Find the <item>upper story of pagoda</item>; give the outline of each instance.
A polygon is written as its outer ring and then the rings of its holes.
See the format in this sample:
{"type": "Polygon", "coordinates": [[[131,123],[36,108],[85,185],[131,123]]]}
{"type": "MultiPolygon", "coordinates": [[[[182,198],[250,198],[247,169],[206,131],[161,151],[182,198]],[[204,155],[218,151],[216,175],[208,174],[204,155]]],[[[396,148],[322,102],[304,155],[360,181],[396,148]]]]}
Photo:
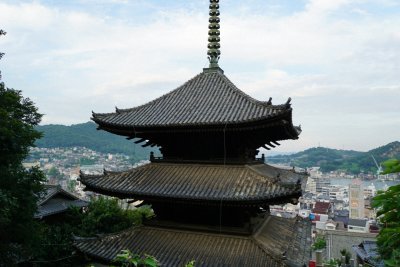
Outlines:
{"type": "Polygon", "coordinates": [[[98,128],[116,134],[125,136],[129,139],[135,139],[135,143],[144,143],[143,146],[156,146],[160,148],[163,161],[199,161],[233,163],[248,163],[254,161],[260,147],[268,149],[279,145],[278,141],[290,139],[297,139],[301,131],[300,127],[294,126],[292,122],[292,110],[289,97],[288,102],[278,105],[273,105],[271,97],[268,101],[259,101],[249,96],[239,89],[225,76],[223,71],[218,64],[220,57],[220,24],[218,0],[210,0],[208,43],[208,50],[209,68],[205,68],[202,72],[176,89],[152,101],[140,106],[128,109],[117,109],[112,113],[93,113],[92,119],[98,124],[98,128]]]}
{"type": "Polygon", "coordinates": [[[115,134],[126,136],[130,139],[139,138],[135,143],[146,142],[144,146],[159,146],[164,159],[197,160],[217,160],[222,158],[236,160],[253,160],[257,152],[257,148],[277,145],[280,140],[297,139],[301,131],[299,127],[295,127],[292,122],[292,110],[289,99],[284,105],[274,105],[270,101],[259,101],[250,97],[240,90],[223,74],[221,70],[217,69],[206,69],[201,73],[178,88],[146,104],[130,109],[118,109],[114,112],[105,114],[93,113],[92,119],[98,124],[99,128],[115,134]]]}

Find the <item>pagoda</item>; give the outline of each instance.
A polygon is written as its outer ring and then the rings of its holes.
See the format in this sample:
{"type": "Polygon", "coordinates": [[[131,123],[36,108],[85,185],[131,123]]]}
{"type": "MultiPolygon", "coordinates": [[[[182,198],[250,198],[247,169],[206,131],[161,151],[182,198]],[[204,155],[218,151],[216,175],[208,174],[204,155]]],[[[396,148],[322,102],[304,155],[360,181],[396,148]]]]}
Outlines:
{"type": "Polygon", "coordinates": [[[80,180],[88,190],[117,198],[139,200],[152,205],[157,218],[122,232],[95,238],[76,240],[75,246],[88,256],[103,262],[109,262],[123,249],[128,249],[136,253],[147,253],[158,259],[162,266],[183,266],[191,260],[195,260],[197,266],[303,266],[310,259],[310,222],[299,217],[288,219],[270,215],[269,206],[274,204],[297,203],[305,186],[307,174],[297,172],[293,169],[282,169],[265,164],[264,154],[258,159],[259,148],[263,147],[268,150],[279,145],[282,140],[298,139],[301,129],[293,125],[290,100],[280,105],[272,105],[272,100],[260,101],[249,96],[237,88],[224,74],[218,63],[220,56],[220,33],[219,0],[210,0],[208,49],[209,67],[176,89],[146,104],[128,109],[117,109],[111,113],[93,113],[92,120],[97,123],[99,129],[124,136],[143,146],[159,147],[162,157],[157,157],[151,152],[150,163],[122,172],[106,172],[102,175],[81,175],[80,180]]]}

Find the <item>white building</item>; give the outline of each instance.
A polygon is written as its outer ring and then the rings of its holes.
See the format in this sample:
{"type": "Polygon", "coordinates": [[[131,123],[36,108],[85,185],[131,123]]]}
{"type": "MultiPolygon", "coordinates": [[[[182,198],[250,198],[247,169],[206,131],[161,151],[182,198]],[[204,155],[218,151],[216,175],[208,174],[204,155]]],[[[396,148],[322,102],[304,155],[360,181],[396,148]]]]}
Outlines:
{"type": "Polygon", "coordinates": [[[349,185],[349,218],[352,219],[363,219],[365,215],[364,214],[364,195],[363,186],[361,181],[357,179],[357,180],[353,181],[353,183],[349,185]]]}
{"type": "Polygon", "coordinates": [[[348,231],[350,232],[367,233],[369,232],[369,224],[368,220],[362,219],[349,219],[348,226],[348,231]]]}

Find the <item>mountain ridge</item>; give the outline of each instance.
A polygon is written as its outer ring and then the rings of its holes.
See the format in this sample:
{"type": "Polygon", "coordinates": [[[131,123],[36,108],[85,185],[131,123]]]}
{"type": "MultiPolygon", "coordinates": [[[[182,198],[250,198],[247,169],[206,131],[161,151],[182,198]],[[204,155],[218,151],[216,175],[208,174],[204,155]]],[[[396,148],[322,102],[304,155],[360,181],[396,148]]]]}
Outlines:
{"type": "MultiPolygon", "coordinates": [[[[363,152],[352,150],[344,150],[321,147],[310,148],[293,154],[279,154],[265,157],[268,163],[277,164],[283,164],[300,167],[320,167],[322,171],[327,172],[335,170],[343,170],[350,173],[371,172],[376,172],[377,168],[372,157],[379,163],[391,158],[400,158],[400,141],[395,141],[385,145],[363,152]]],[[[36,141],[36,146],[49,148],[60,147],[72,147],[77,146],[86,147],[93,150],[104,153],[118,153],[125,154],[132,157],[136,160],[148,159],[151,151],[155,152],[156,156],[161,154],[157,148],[142,147],[134,143],[135,140],[128,140],[124,137],[112,134],[105,131],[98,131],[94,122],[88,122],[69,126],[58,124],[53,124],[38,126],[35,128],[44,134],[42,138],[36,141]]]]}
{"type": "Polygon", "coordinates": [[[118,153],[125,154],[132,157],[136,160],[149,159],[150,151],[154,151],[156,155],[160,153],[157,148],[144,148],[134,143],[135,139],[128,140],[124,137],[109,133],[105,131],[97,130],[97,127],[95,123],[89,121],[85,123],[76,124],[69,126],[58,124],[41,125],[36,127],[37,130],[43,133],[43,137],[36,141],[35,145],[42,148],[69,147],[85,147],[103,153],[118,153]]]}
{"type": "Polygon", "coordinates": [[[267,162],[271,163],[292,165],[305,168],[308,167],[320,167],[322,171],[327,172],[337,170],[343,170],[350,173],[356,174],[362,172],[376,172],[378,168],[375,163],[373,157],[375,158],[378,164],[391,158],[400,158],[400,141],[394,141],[387,144],[370,150],[366,152],[362,152],[353,150],[343,150],[321,147],[310,148],[303,151],[288,155],[267,156],[267,162]]]}

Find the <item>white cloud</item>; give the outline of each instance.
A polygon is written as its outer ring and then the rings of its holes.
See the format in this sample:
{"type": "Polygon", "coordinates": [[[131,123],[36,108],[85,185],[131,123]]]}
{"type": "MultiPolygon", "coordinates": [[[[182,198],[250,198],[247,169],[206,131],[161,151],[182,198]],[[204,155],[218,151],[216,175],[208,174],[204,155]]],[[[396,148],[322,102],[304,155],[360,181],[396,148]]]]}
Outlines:
{"type": "MultiPolygon", "coordinates": [[[[312,0],[305,5],[304,9],[288,14],[271,14],[267,16],[255,12],[244,3],[245,8],[238,8],[235,14],[221,13],[222,49],[221,66],[232,81],[240,88],[254,97],[266,100],[272,95],[274,103],[284,103],[289,96],[293,97],[294,121],[302,123],[304,131],[300,140],[280,149],[287,150],[299,149],[321,141],[331,147],[358,142],[361,149],[383,144],[400,135],[395,114],[400,113],[395,99],[399,99],[400,86],[400,36],[398,30],[400,26],[399,14],[393,14],[393,2],[386,1],[392,12],[386,16],[376,15],[364,5],[375,1],[325,0],[312,0]],[[378,128],[386,128],[380,136],[376,134],[378,128]]],[[[118,17],[114,14],[99,14],[83,8],[78,9],[47,6],[38,2],[18,4],[0,4],[0,18],[8,35],[0,40],[7,56],[3,59],[3,78],[8,86],[23,90],[26,95],[32,97],[45,115],[43,123],[78,123],[89,119],[91,110],[102,112],[112,111],[117,106],[124,108],[142,104],[175,88],[198,73],[207,65],[206,52],[208,4],[204,1],[204,10],[197,10],[198,5],[166,10],[156,10],[147,17],[118,17]]],[[[153,3],[144,1],[142,5],[158,6],[153,3]]],[[[130,3],[120,1],[127,9],[130,3]]],[[[140,1],[134,8],[140,8],[140,1]]]]}

